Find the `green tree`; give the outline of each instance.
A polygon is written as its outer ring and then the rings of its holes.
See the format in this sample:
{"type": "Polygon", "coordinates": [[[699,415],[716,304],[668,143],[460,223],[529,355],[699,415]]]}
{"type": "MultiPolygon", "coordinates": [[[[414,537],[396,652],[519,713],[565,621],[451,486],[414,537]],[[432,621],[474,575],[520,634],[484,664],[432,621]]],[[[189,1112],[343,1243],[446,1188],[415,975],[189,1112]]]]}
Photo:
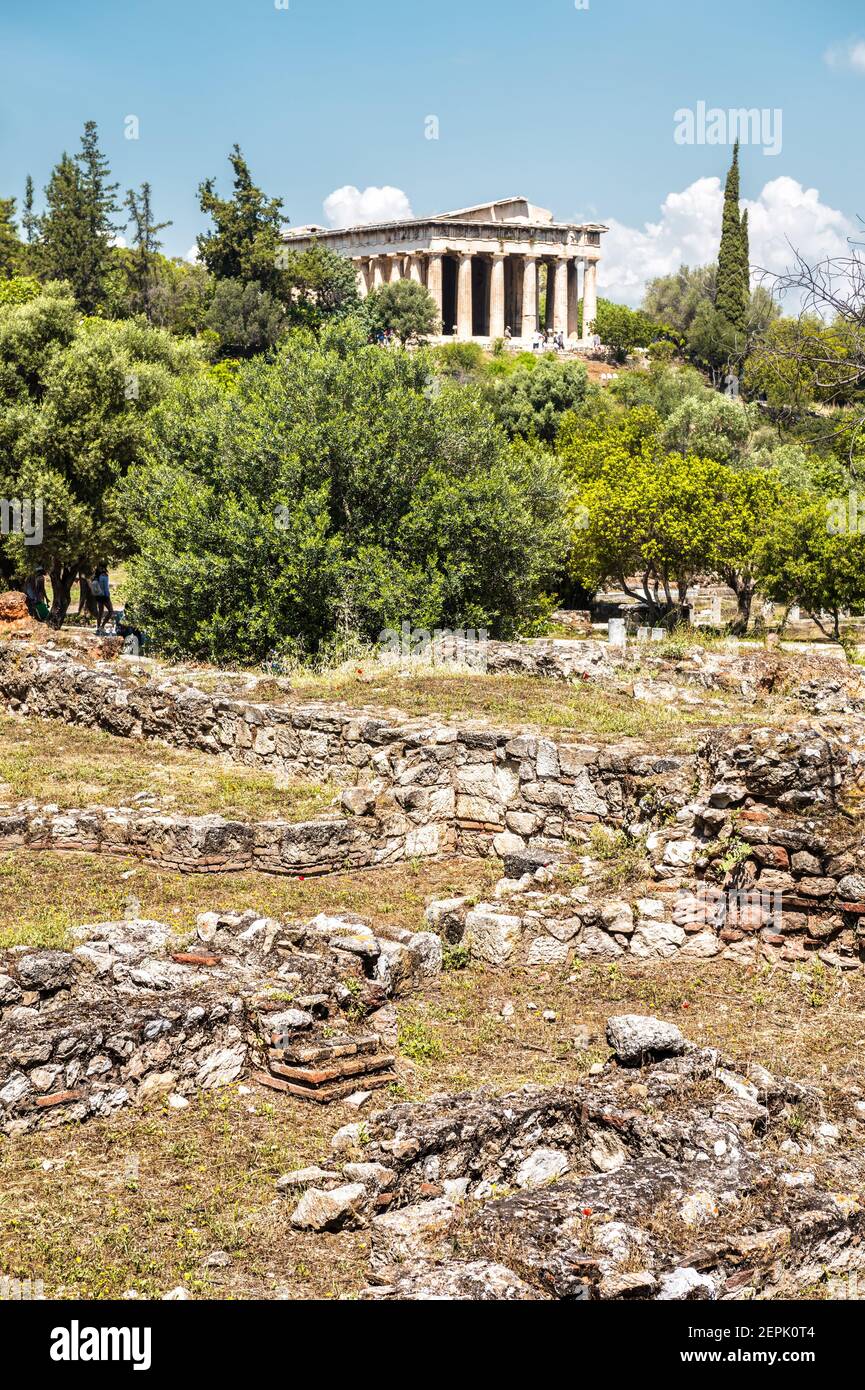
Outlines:
{"type": "Polygon", "coordinates": [[[687,335],[687,347],[690,358],[710,372],[714,382],[718,383],[728,365],[742,361],[747,351],[747,339],[744,329],[737,328],[719,308],[705,302],[700,304],[687,335]]]}
{"type": "Polygon", "coordinates": [[[178,381],[200,369],[196,349],[138,321],[114,322],[81,318],[68,287],[54,284],[34,299],[0,308],[0,495],[43,499],[43,543],[24,548],[21,537],[12,535],[1,541],[5,553],[20,574],[40,563],[50,572],[53,594],[51,621],[59,626],[65,618],[77,574],[127,553],[132,544],[128,515],[119,502],[119,485],[127,470],[145,456],[153,412],[178,381]]]}
{"type": "Polygon", "coordinates": [[[44,280],[62,280],[71,285],[78,305],[85,314],[93,314],[106,303],[112,264],[112,243],[117,227],[113,219],[119,208],[115,198],[117,185],[110,182],[107,161],[100,151],[96,124],[89,120],[85,125],[79,154],[73,159],[64,153],[54,170],[45,191],[46,213],[39,221],[40,236],[35,248],[37,269],[44,280]]]}
{"type": "Polygon", "coordinates": [[[23,209],[21,221],[26,243],[29,247],[36,239],[39,228],[39,219],[34,210],[34,186],[32,177],[29,173],[26,177],[23,209]]]}
{"type": "Polygon", "coordinates": [[[411,280],[401,280],[386,284],[372,291],[366,301],[366,311],[371,331],[375,334],[390,331],[403,343],[418,343],[442,330],[434,300],[424,286],[411,280]]]}
{"type": "Polygon", "coordinates": [[[172,225],[171,221],[156,223],[153,219],[150,183],[144,181],[139,192],[129,188],[126,195],[126,204],[133,228],[132,245],[132,267],[133,307],[135,312],[141,312],[152,323],[154,315],[154,298],[157,275],[156,257],[162,244],[158,237],[159,232],[172,225]]]}
{"type": "Polygon", "coordinates": [[[823,632],[840,641],[841,612],[865,601],[865,537],[854,523],[852,530],[836,528],[827,500],[805,497],[788,499],[764,531],[757,553],[760,588],[773,600],[787,605],[798,604],[804,607],[823,632]],[[831,628],[824,622],[823,613],[831,615],[831,628]]]}
{"type": "Polygon", "coordinates": [[[717,266],[713,265],[692,268],[684,264],[673,274],[651,280],[647,286],[642,306],[644,314],[656,324],[666,325],[682,335],[687,333],[701,304],[714,303],[717,283],[717,266]]]}
{"type": "Polygon", "coordinates": [[[245,283],[238,280],[218,280],[204,321],[206,327],[218,335],[220,356],[225,357],[248,357],[273,348],[288,327],[289,319],[283,302],[254,282],[245,283]]]}
{"type": "Polygon", "coordinates": [[[217,280],[235,280],[243,284],[256,283],[265,292],[280,295],[285,292],[285,253],[281,238],[283,220],[281,200],[269,198],[254,184],[250,170],[239,146],[235,144],[229,157],[234,176],[232,198],[223,200],[215,193],[215,179],[208,179],[199,186],[200,209],[213,220],[213,230],[197,237],[200,260],[217,280]]]}
{"type": "Polygon", "coordinates": [[[272,362],[260,357],[239,367],[230,392],[211,381],[189,382],[159,415],[152,462],[130,477],[127,492],[141,552],[132,564],[132,601],[164,651],[258,663],[273,649],[321,650],[341,625],[372,639],[407,620],[415,627],[483,627],[505,636],[539,621],[551,608],[547,592],[564,547],[563,497],[554,461],[510,446],[475,393],[449,386],[431,392],[432,368],[424,353],[385,352],[367,343],[362,326],[350,323],[325,327],[319,338],[307,332],[291,333],[272,362]]]}
{"type": "Polygon", "coordinates": [[[573,483],[571,512],[573,574],[589,591],[611,581],[647,608],[650,619],[670,621],[685,610],[687,590],[699,576],[716,572],[737,592],[740,631],[746,629],[755,583],[754,551],[766,509],[775,493],[767,475],[747,475],[695,454],[665,453],[658,439],[658,417],[643,407],[622,418],[563,430],[562,459],[573,483]]]}
{"type": "Polygon", "coordinates": [[[661,431],[660,440],[665,451],[699,455],[713,459],[717,462],[732,465],[743,463],[747,455],[753,424],[751,409],[741,401],[729,399],[715,392],[707,395],[689,397],[672,413],[661,431]]]}
{"type": "Polygon", "coordinates": [[[484,386],[485,394],[497,416],[511,437],[535,438],[546,443],[554,442],[562,418],[566,412],[579,408],[585,402],[588,388],[588,378],[585,366],[574,360],[559,360],[552,354],[528,357],[507,374],[493,378],[484,386]]]}
{"type": "Polygon", "coordinates": [[[284,249],[279,258],[283,267],[288,297],[287,307],[292,324],[317,330],[327,323],[333,323],[357,311],[360,303],[355,270],[350,260],[315,242],[301,254],[284,249]]]}
{"type": "Polygon", "coordinates": [[[601,298],[598,302],[597,314],[593,327],[605,346],[610,349],[616,362],[624,362],[636,347],[648,347],[650,343],[663,336],[663,330],[643,313],[601,298]]]}
{"type": "Polygon", "coordinates": [[[0,278],[9,278],[16,274],[20,268],[22,248],[18,236],[15,220],[15,198],[5,199],[0,198],[0,278]]]}
{"type": "Polygon", "coordinates": [[[715,307],[732,328],[741,332],[745,330],[750,290],[749,283],[750,274],[748,242],[747,213],[741,215],[739,205],[740,190],[739,143],[735,144],[732,164],[728,174],[725,189],[721,240],[719,253],[715,307]]]}
{"type": "Polygon", "coordinates": [[[37,297],[41,292],[42,288],[39,282],[35,277],[18,275],[5,280],[0,280],[0,305],[22,304],[37,297]]]}

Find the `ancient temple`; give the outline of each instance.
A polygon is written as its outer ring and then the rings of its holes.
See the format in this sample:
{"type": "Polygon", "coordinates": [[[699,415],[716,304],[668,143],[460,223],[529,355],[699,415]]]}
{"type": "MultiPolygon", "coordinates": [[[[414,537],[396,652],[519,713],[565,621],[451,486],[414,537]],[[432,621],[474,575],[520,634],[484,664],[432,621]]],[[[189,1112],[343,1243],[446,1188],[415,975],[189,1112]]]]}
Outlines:
{"type": "Polygon", "coordinates": [[[517,196],[429,217],[336,229],[308,226],[285,232],[286,247],[303,251],[316,240],[354,261],[361,295],[385,283],[409,277],[427,287],[439,310],[443,337],[488,342],[505,337],[508,329],[513,339],[528,341],[539,328],[552,330],[574,343],[588,340],[597,309],[597,267],[604,224],[555,222],[552,213],[517,196]],[[583,300],[582,323],[578,322],[578,305],[583,300]],[[544,323],[540,323],[540,305],[545,304],[544,323]]]}

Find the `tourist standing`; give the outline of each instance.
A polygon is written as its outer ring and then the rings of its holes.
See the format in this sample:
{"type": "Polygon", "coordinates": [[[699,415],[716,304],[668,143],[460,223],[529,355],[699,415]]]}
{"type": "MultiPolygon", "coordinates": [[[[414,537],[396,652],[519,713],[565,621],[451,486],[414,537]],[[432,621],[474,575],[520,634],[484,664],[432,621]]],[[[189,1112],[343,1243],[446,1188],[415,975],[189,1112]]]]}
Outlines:
{"type": "Polygon", "coordinates": [[[96,601],[97,611],[97,634],[102,633],[107,622],[113,618],[113,609],[111,601],[108,570],[102,566],[97,569],[94,579],[95,589],[90,585],[96,601]]]}

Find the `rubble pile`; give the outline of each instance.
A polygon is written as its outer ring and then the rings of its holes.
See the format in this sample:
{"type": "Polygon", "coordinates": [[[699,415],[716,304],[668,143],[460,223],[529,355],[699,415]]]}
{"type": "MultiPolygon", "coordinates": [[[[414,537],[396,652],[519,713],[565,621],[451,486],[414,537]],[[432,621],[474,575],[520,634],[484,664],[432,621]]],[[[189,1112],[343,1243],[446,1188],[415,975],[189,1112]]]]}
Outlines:
{"type": "Polygon", "coordinates": [[[294,1202],[291,1220],[300,1228],[334,1231],[347,1226],[370,1226],[372,1279],[366,1298],[595,1299],[699,1299],[798,1296],[829,1276],[845,1277],[865,1268],[865,1215],[857,1194],[865,1171],[865,1102],[851,1092],[830,1119],[821,1090],[772,1075],[757,1063],[743,1065],[687,1041],[675,1026],[658,1019],[627,1016],[609,1020],[606,1034],[613,1054],[601,1073],[576,1085],[525,1089],[499,1097],[486,1090],[392,1107],[337,1132],[325,1165],[283,1176],[279,1186],[294,1202]]]}
{"type": "Polygon", "coordinates": [[[307,923],[284,923],[249,912],[201,914],[194,937],[184,941],[163,924],[149,921],[123,921],[78,928],[72,951],[17,948],[0,953],[0,1132],[9,1134],[109,1113],[124,1105],[164,1093],[177,1105],[195,1090],[217,1088],[242,1078],[252,1067],[278,1077],[278,1068],[332,1058],[322,1082],[310,1082],[319,1101],[345,1094],[335,1082],[356,1075],[371,1090],[367,1069],[391,1080],[394,1016],[388,1000],[413,988],[442,969],[439,938],[394,929],[391,938],[378,935],[356,918],[320,916],[307,923]]]}

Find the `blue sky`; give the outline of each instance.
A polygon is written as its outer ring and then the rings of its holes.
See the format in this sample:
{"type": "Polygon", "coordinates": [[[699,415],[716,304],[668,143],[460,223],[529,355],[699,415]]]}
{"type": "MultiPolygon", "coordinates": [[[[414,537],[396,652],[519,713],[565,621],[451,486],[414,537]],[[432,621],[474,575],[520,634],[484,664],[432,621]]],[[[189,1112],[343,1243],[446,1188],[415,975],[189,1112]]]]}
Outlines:
{"type": "Polygon", "coordinates": [[[196,198],[197,182],[211,173],[227,188],[226,150],[238,140],[265,190],[282,197],[291,222],[324,221],[322,201],[339,186],[393,186],[404,191],[416,213],[454,208],[495,196],[522,192],[563,219],[587,217],[634,230],[658,219],[665,198],[726,172],[728,149],[674,143],[674,111],[704,101],[710,106],[783,109],[783,151],[774,159],[751,147],[743,155],[743,195],[757,199],[768,181],[785,180],[819,192],[819,203],[851,220],[865,212],[865,49],[839,48],[835,63],[826,62],[827,51],[865,36],[863,0],[699,0],[590,0],[587,11],[566,0],[289,0],[288,10],[261,0],[3,0],[0,106],[0,195],[20,194],[28,171],[41,189],[62,148],[76,149],[82,122],[93,117],[122,188],[150,179],[158,216],[175,220],[165,237],[168,252],[185,255],[202,225],[196,198]],[[141,122],[138,141],[124,139],[124,120],[132,114],[141,122]],[[425,139],[424,120],[434,114],[440,122],[440,139],[425,139]]]}

